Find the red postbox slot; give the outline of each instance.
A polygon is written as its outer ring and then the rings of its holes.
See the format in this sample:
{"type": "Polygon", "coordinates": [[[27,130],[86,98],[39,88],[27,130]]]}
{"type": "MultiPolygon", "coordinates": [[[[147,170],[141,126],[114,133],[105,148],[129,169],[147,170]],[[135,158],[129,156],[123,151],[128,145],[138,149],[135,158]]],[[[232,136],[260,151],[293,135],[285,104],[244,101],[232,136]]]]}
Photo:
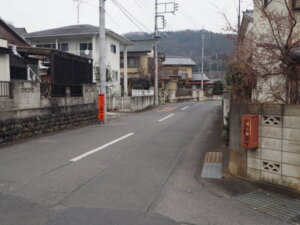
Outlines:
{"type": "Polygon", "coordinates": [[[258,147],[258,141],[259,117],[260,116],[256,115],[249,114],[247,115],[242,116],[242,122],[241,141],[241,146],[244,148],[253,149],[257,149],[258,147]]]}

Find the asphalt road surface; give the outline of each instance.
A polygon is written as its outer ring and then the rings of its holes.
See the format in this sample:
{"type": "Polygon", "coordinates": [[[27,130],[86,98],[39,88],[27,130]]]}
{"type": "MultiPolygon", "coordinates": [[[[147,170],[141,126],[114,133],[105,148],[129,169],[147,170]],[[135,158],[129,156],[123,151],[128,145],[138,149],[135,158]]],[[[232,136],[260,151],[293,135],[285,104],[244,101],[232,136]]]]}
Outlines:
{"type": "Polygon", "coordinates": [[[201,158],[205,152],[220,147],[221,133],[220,117],[221,113],[221,102],[208,102],[196,103],[185,103],[171,104],[144,112],[128,114],[109,122],[105,125],[94,125],[40,137],[0,147],[0,225],[7,225],[174,225],[178,224],[201,225],[243,225],[262,224],[283,225],[283,222],[249,208],[231,198],[219,195],[199,183],[195,175],[199,169],[201,158]]]}

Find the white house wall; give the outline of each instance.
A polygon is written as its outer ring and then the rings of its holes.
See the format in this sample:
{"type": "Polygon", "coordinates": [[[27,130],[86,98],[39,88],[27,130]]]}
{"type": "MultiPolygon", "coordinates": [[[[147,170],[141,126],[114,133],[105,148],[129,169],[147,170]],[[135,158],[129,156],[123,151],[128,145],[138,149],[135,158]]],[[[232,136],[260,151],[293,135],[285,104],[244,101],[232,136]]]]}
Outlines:
{"type": "MultiPolygon", "coordinates": [[[[0,55],[0,81],[10,81],[10,75],[9,60],[9,56],[7,55],[0,55]]],[[[7,41],[2,39],[0,39],[0,47],[7,47],[7,41]]]]}

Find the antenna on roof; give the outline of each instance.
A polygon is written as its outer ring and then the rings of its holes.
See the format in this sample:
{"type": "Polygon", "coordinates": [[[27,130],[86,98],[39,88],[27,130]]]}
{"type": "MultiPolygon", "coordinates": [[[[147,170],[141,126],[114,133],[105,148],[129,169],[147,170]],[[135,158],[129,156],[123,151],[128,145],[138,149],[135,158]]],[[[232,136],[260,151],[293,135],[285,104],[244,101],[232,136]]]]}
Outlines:
{"type": "Polygon", "coordinates": [[[77,3],[77,24],[81,23],[80,22],[80,6],[82,2],[82,0],[73,0],[73,2],[77,3]]]}

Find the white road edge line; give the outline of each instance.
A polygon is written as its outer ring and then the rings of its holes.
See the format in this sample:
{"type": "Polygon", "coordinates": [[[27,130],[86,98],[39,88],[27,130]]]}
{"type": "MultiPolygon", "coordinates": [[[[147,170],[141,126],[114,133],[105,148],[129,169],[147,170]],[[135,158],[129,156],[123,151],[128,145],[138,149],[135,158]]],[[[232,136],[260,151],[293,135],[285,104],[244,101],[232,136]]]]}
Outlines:
{"type": "Polygon", "coordinates": [[[189,106],[187,106],[185,107],[180,110],[184,110],[183,111],[191,107],[189,106]]]}
{"type": "Polygon", "coordinates": [[[160,122],[161,122],[175,115],[173,114],[171,114],[157,121],[160,122]]]}
{"type": "Polygon", "coordinates": [[[129,137],[133,135],[135,133],[130,133],[126,135],[117,139],[106,144],[99,147],[88,152],[81,155],[70,160],[70,162],[76,162],[90,155],[100,151],[116,143],[129,137]]]}

